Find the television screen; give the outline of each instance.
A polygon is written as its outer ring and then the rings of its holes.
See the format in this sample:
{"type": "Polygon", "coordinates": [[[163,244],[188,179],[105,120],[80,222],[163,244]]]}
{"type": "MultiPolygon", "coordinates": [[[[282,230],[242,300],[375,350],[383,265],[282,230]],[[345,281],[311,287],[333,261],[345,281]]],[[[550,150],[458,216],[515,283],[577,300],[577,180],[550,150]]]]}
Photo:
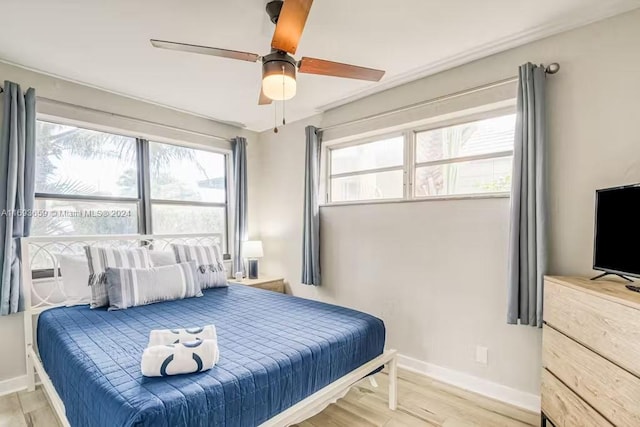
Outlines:
{"type": "Polygon", "coordinates": [[[636,185],[599,190],[596,193],[596,216],[594,258],[594,269],[603,271],[640,277],[640,184],[636,185]]]}

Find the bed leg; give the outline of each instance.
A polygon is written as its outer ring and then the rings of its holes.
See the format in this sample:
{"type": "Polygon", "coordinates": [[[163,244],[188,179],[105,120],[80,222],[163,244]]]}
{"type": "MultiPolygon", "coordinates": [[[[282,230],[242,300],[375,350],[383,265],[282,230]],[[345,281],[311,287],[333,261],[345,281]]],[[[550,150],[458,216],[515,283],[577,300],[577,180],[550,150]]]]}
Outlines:
{"type": "Polygon", "coordinates": [[[388,365],[389,371],[389,409],[396,410],[397,406],[397,359],[395,354],[391,360],[390,360],[388,365]]]}
{"type": "Polygon", "coordinates": [[[33,319],[30,311],[28,307],[24,314],[24,324],[25,356],[26,367],[27,383],[27,387],[28,391],[35,391],[35,369],[34,362],[31,355],[33,346],[33,329],[32,331],[33,319]]]}
{"type": "Polygon", "coordinates": [[[35,366],[31,355],[33,347],[33,338],[34,334],[33,327],[33,318],[31,298],[33,286],[32,281],[31,260],[30,255],[28,238],[20,238],[21,270],[22,283],[24,290],[24,304],[25,310],[23,314],[24,336],[27,383],[27,387],[28,391],[35,391],[35,366]]]}
{"type": "Polygon", "coordinates": [[[369,376],[369,381],[372,387],[377,388],[378,386],[378,384],[373,375],[369,376]]]}
{"type": "Polygon", "coordinates": [[[27,381],[27,390],[31,392],[35,390],[35,367],[30,352],[31,346],[28,346],[27,349],[28,352],[26,356],[27,381]]]}
{"type": "Polygon", "coordinates": [[[36,388],[36,375],[35,368],[33,365],[33,361],[29,355],[27,357],[27,390],[30,391],[34,391],[36,388]]]}

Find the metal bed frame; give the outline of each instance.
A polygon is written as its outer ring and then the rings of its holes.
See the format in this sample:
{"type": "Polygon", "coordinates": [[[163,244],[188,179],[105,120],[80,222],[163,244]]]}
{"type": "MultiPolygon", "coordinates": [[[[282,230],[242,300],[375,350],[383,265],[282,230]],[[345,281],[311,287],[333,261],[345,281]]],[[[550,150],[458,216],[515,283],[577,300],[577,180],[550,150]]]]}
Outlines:
{"type": "MultiPolygon", "coordinates": [[[[47,309],[65,305],[64,294],[56,254],[82,254],[82,246],[94,244],[117,247],[151,246],[160,250],[168,248],[172,243],[195,244],[205,244],[214,242],[221,237],[216,234],[195,234],[193,235],[132,235],[66,236],[29,237],[21,239],[22,272],[24,292],[24,331],[27,377],[27,389],[32,392],[35,388],[37,374],[52,407],[64,427],[71,426],[66,417],[64,405],[42,364],[34,341],[36,322],[34,318],[47,309]],[[32,279],[33,265],[52,270],[53,277],[49,279],[32,279]],[[47,280],[47,289],[43,292],[37,285],[47,280]]],[[[298,423],[313,416],[345,395],[353,385],[381,366],[387,365],[389,377],[389,408],[395,410],[397,406],[397,350],[387,349],[379,356],[359,367],[263,423],[262,427],[280,427],[298,423]]]]}

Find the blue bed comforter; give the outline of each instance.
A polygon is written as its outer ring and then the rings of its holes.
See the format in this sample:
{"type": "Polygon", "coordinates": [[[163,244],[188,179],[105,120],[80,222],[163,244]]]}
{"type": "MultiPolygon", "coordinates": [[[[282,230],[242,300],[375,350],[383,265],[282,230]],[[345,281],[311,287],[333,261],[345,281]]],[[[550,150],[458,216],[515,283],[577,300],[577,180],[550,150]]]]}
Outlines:
{"type": "Polygon", "coordinates": [[[341,307],[232,284],[227,288],[204,290],[204,297],[166,302],[114,312],[82,306],[51,309],[41,314],[38,321],[37,342],[42,362],[66,408],[67,417],[72,426],[92,427],[137,426],[255,426],[283,411],[316,391],[382,353],[385,339],[385,329],[382,320],[364,313],[341,307]],[[140,369],[140,359],[151,329],[199,326],[212,323],[216,325],[221,356],[220,362],[212,370],[201,373],[162,378],[143,378],[140,369]]]}

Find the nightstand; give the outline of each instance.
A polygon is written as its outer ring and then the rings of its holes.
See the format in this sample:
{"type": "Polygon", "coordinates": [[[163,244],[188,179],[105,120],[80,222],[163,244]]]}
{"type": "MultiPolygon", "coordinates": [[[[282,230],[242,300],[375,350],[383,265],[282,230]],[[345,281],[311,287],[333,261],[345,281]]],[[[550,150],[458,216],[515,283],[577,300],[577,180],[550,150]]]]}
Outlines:
{"type": "Polygon", "coordinates": [[[249,286],[262,289],[281,293],[285,293],[284,280],[283,278],[279,278],[269,277],[264,276],[257,279],[253,279],[245,278],[241,281],[237,281],[234,279],[230,279],[229,283],[249,286]]]}

